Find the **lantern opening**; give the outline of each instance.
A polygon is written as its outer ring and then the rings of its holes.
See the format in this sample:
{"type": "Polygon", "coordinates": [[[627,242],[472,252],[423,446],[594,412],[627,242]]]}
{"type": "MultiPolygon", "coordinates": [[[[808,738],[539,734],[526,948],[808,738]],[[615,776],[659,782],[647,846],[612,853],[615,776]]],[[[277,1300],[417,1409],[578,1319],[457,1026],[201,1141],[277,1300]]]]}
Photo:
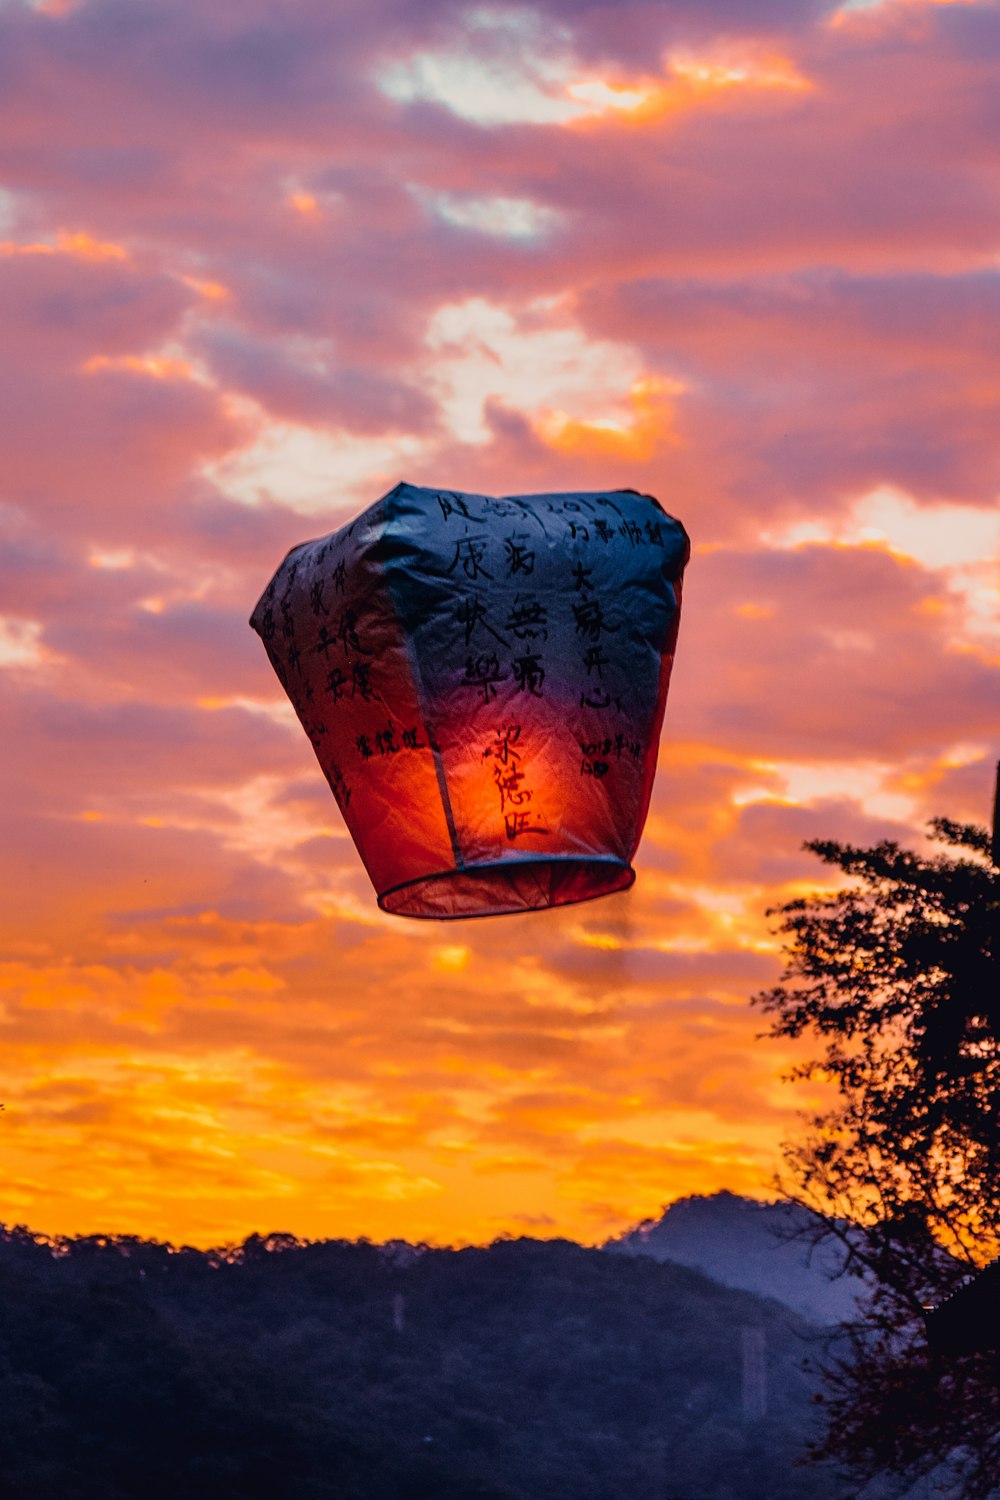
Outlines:
{"type": "Polygon", "coordinates": [[[635,882],[635,872],[629,864],[614,858],[524,857],[516,865],[498,863],[451,871],[411,881],[381,893],[377,904],[389,914],[432,919],[460,919],[491,915],[510,914],[578,903],[627,889],[635,882]]]}

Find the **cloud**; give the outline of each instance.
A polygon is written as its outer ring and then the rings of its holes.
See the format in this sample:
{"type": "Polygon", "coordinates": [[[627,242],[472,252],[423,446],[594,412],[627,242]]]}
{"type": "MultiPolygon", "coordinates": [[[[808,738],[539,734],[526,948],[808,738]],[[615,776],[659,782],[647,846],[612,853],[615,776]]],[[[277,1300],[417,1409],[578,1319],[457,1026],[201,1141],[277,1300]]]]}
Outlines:
{"type": "Polygon", "coordinates": [[[131,1230],[211,1243],[275,1224],[303,1233],[471,1240],[523,1225],[600,1239],[679,1194],[724,1186],[764,1194],[802,1097],[779,1082],[796,1050],[759,1040],[745,999],[781,969],[765,909],[827,878],[801,844],[817,836],[918,843],[931,814],[985,819],[992,787],[998,293],[993,175],[998,7],[894,0],[860,10],[798,0],[538,5],[530,9],[376,0],[349,18],[321,0],[87,4],[0,8],[0,320],[4,341],[0,518],[0,709],[6,728],[0,876],[5,921],[0,1014],[9,1082],[1,1146],[11,1212],[42,1230],[131,1230]],[[633,890],[590,906],[440,929],[383,916],[316,764],[245,617],[288,548],[340,525],[402,478],[499,494],[634,485],[682,517],[695,543],[656,784],[633,890]]]}
{"type": "Polygon", "coordinates": [[[422,430],[431,421],[435,409],[431,400],[416,387],[378,373],[346,367],[328,357],[327,348],[321,341],[316,349],[305,344],[284,354],[257,340],[248,339],[237,330],[216,329],[205,335],[195,346],[224,388],[252,397],[273,416],[324,428],[346,429],[355,434],[376,435],[388,429],[422,430]]]}
{"type": "Polygon", "coordinates": [[[710,552],[692,567],[685,625],[699,645],[679,661],[674,732],[768,757],[784,750],[823,760],[869,756],[880,751],[906,755],[926,740],[922,722],[930,704],[952,740],[989,735],[987,704],[995,669],[986,653],[962,642],[957,604],[948,598],[944,578],[878,546],[836,547],[806,544],[789,551],[710,552]],[[949,640],[948,618],[958,626],[958,640],[949,640]],[[699,661],[712,663],[711,673],[698,674],[699,661]],[[701,561],[702,586],[694,584],[701,561]]]}

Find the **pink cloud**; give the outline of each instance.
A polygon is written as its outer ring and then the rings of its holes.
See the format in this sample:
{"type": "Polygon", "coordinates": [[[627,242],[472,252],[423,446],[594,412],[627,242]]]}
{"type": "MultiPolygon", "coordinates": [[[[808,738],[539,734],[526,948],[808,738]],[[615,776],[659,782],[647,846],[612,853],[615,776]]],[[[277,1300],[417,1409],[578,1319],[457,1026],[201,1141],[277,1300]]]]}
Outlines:
{"type": "Polygon", "coordinates": [[[996,5],[891,3],[833,25],[833,4],[778,0],[580,5],[556,0],[491,23],[477,7],[380,0],[346,22],[322,0],[205,5],[87,1],[65,12],[1,11],[0,316],[5,338],[4,487],[0,500],[0,700],[6,755],[0,885],[8,918],[1,975],[11,1091],[2,1151],[17,1213],[40,1228],[125,1228],[208,1239],[261,1228],[279,1194],[297,1231],[472,1237],[524,1222],[595,1237],[657,1208],[671,1194],[723,1185],[764,1192],[797,1101],[776,1084],[791,1055],[759,1044],[745,997],[777,972],[763,909],[822,872],[800,846],[809,837],[914,838],[930,813],[986,817],[996,675],[987,647],[984,560],[968,542],[959,563],[860,535],[864,496],[888,485],[937,527],[995,506],[997,282],[993,172],[998,14],[996,5]],[[303,735],[289,718],[245,616],[284,552],[377,497],[375,474],[499,493],[629,484],[656,494],[695,539],[658,781],[633,893],[564,912],[436,930],[382,920],[303,735]],[[384,70],[459,55],[480,93],[502,71],[525,117],[485,124],[458,85],[390,98],[384,70]],[[537,123],[584,83],[670,95],[670,106],[537,123]],[[768,87],[718,75],[771,57],[802,85],[768,87]],[[483,415],[475,438],[454,418],[464,399],[483,415]],[[94,1166],[83,1195],[74,1168],[84,1151],[94,1166]]]}

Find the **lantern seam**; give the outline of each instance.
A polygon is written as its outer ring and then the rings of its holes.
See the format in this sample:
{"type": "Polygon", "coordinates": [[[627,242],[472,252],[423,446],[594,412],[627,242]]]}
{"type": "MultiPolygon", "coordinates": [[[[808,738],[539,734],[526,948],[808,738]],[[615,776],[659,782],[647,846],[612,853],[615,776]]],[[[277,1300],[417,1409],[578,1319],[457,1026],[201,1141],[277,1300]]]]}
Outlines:
{"type": "MultiPolygon", "coordinates": [[[[411,670],[429,748],[432,754],[436,778],[456,869],[462,870],[466,868],[459,841],[443,764],[443,757],[431,724],[422,670],[416,654],[411,632],[406,627],[400,593],[396,586],[394,562],[390,554],[385,560],[385,578],[396,609],[397,617],[403,627],[403,645],[411,670]]],[[[393,503],[407,483],[401,480],[385,498],[386,517],[379,543],[383,540],[389,527],[395,518],[395,507],[393,503]]],[[[381,903],[381,892],[377,898],[381,903]]]]}

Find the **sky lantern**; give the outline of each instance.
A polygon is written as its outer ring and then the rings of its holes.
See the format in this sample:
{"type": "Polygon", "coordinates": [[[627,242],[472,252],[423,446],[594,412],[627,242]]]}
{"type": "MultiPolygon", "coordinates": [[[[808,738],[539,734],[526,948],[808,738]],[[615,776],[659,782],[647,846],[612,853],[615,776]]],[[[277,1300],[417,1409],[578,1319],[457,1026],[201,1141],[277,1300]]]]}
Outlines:
{"type": "Polygon", "coordinates": [[[290,551],[250,617],[312,745],[385,912],[415,917],[459,918],[525,911],[577,902],[625,889],[634,882],[633,858],[647,813],[679,617],[682,574],[690,551],[686,532],[653,498],[628,490],[499,498],[399,484],[349,525],[290,551]]]}

